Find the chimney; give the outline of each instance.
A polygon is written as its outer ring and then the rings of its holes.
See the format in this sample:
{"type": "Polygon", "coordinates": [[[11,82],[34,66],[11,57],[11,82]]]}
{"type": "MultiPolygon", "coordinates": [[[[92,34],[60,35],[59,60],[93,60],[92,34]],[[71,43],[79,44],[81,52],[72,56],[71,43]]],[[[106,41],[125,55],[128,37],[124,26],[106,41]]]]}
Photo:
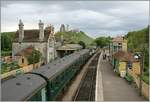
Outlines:
{"type": "Polygon", "coordinates": [[[41,19],[39,22],[39,39],[41,42],[44,38],[44,23],[42,23],[41,19]]]}
{"type": "Polygon", "coordinates": [[[24,37],[24,25],[22,21],[21,20],[20,18],[19,22],[18,27],[19,25],[19,42],[22,42],[24,37]]]}

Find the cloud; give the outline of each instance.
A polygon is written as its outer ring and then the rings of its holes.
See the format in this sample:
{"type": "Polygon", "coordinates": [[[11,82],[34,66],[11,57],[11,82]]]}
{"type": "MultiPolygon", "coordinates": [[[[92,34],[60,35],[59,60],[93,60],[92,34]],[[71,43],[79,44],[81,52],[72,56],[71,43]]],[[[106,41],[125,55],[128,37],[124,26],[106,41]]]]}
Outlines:
{"type": "Polygon", "coordinates": [[[3,1],[2,4],[1,13],[2,29],[1,27],[2,32],[7,31],[16,31],[17,28],[18,30],[18,23],[19,19],[22,19],[24,24],[25,29],[33,29],[38,28],[38,22],[40,18],[47,26],[50,23],[54,25],[55,27],[55,31],[59,30],[60,24],[64,23],[65,24],[69,24],[71,28],[78,28],[83,31],[87,33],[88,35],[92,37],[105,36],[114,36],[126,34],[127,32],[131,30],[140,29],[147,26],[148,25],[149,15],[149,5],[148,1],[3,1]]]}

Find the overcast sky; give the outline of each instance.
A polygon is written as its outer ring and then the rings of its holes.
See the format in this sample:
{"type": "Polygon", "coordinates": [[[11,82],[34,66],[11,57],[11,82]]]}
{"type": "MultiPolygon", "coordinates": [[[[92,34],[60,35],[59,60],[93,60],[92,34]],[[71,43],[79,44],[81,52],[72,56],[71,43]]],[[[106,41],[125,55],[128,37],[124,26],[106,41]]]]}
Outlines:
{"type": "Polygon", "coordinates": [[[93,1],[41,1],[10,1],[3,1],[1,5],[1,22],[2,20],[1,26],[2,26],[1,30],[2,32],[11,31],[15,31],[18,29],[18,25],[19,19],[23,19],[22,20],[24,24],[24,29],[38,29],[38,23],[40,18],[43,22],[44,22],[45,26],[49,24],[53,24],[55,28],[55,32],[59,30],[60,24],[69,24],[71,29],[72,28],[76,28],[81,30],[85,32],[90,36],[94,38],[100,36],[109,36],[107,35],[114,36],[123,35],[127,33],[129,31],[135,30],[143,28],[147,26],[149,21],[149,2],[147,1],[93,1]]]}

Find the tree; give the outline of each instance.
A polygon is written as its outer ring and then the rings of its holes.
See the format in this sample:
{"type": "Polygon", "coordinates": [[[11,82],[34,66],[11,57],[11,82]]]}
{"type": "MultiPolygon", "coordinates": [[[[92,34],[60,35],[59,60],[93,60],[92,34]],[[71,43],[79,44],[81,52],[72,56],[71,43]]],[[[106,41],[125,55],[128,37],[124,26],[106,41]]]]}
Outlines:
{"type": "Polygon", "coordinates": [[[95,41],[96,45],[102,48],[105,46],[108,46],[111,40],[111,37],[99,37],[95,39],[95,41]]]}
{"type": "Polygon", "coordinates": [[[134,52],[142,52],[144,55],[144,74],[142,76],[144,81],[148,82],[149,74],[149,26],[145,28],[137,31],[128,32],[128,35],[127,33],[126,37],[128,41],[128,48],[132,50],[134,52]]]}
{"type": "Polygon", "coordinates": [[[84,50],[86,46],[84,42],[83,41],[79,41],[78,44],[80,44],[83,48],[84,50]]]}
{"type": "Polygon", "coordinates": [[[14,33],[12,32],[4,32],[6,33],[1,33],[1,50],[4,51],[8,51],[12,50],[12,41],[14,33]]]}
{"type": "Polygon", "coordinates": [[[42,54],[41,55],[40,51],[34,49],[31,54],[32,55],[29,55],[27,59],[28,59],[29,64],[39,63],[38,62],[40,61],[42,54]]]}

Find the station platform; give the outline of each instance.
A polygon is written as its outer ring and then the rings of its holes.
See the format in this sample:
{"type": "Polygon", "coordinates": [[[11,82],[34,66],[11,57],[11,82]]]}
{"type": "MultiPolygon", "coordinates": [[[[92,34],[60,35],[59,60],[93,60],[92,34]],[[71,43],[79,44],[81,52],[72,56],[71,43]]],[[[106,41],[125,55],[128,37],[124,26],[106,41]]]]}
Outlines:
{"type": "Polygon", "coordinates": [[[113,68],[109,61],[107,59],[103,60],[103,52],[101,52],[101,56],[100,54],[97,67],[96,86],[95,95],[95,101],[99,102],[100,101],[146,101],[146,99],[144,97],[140,96],[138,91],[137,90],[134,85],[132,85],[128,84],[126,80],[118,76],[114,73],[113,68]]]}

